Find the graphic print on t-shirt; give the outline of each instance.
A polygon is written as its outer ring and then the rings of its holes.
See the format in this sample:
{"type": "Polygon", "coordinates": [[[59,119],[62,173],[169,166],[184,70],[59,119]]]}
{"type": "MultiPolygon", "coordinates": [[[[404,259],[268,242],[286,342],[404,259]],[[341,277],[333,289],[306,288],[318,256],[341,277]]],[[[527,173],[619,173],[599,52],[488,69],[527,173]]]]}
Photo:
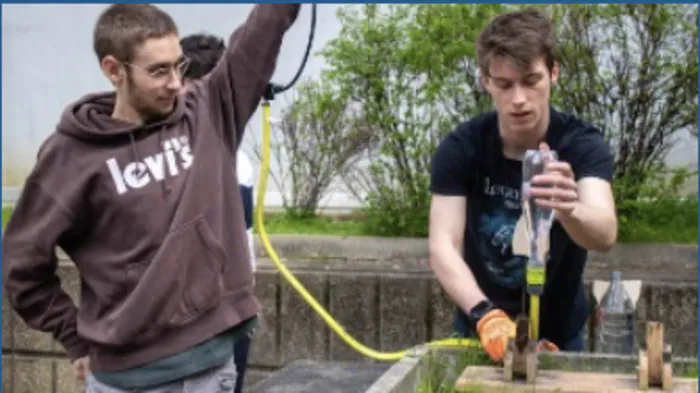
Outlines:
{"type": "Polygon", "coordinates": [[[525,278],[525,269],[527,258],[513,255],[511,243],[517,222],[521,214],[520,190],[506,185],[492,183],[489,177],[485,176],[481,207],[481,213],[478,218],[478,244],[485,268],[493,281],[502,287],[511,288],[518,288],[523,285],[525,278]]]}

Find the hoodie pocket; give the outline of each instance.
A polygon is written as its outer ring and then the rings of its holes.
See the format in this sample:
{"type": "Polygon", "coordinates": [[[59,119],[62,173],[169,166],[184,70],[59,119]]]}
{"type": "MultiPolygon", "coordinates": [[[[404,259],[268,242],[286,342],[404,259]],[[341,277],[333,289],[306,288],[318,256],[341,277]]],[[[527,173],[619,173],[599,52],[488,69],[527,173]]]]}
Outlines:
{"type": "Polygon", "coordinates": [[[225,258],[223,249],[216,239],[203,217],[200,216],[169,233],[164,240],[159,251],[153,259],[145,263],[136,263],[125,266],[125,284],[129,293],[125,302],[106,318],[106,331],[105,344],[118,345],[140,345],[167,331],[180,328],[219,306],[223,292],[223,269],[225,258]]]}
{"type": "Polygon", "coordinates": [[[225,257],[222,247],[219,245],[203,217],[199,217],[188,224],[181,230],[171,233],[164,242],[162,247],[164,251],[153,264],[163,266],[163,273],[167,278],[169,267],[175,275],[171,278],[174,282],[174,293],[170,294],[173,298],[167,310],[160,314],[156,324],[163,328],[176,328],[186,324],[205,313],[217,307],[223,292],[223,269],[225,257]]]}

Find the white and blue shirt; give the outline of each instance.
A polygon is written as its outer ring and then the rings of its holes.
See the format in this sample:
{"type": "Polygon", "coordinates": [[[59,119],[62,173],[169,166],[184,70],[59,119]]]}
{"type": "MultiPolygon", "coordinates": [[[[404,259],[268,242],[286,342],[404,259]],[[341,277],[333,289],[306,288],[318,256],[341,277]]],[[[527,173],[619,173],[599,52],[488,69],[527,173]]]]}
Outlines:
{"type": "Polygon", "coordinates": [[[254,172],[253,167],[247,155],[242,150],[238,149],[236,160],[237,175],[244,209],[244,214],[246,226],[246,230],[249,244],[250,262],[254,273],[255,270],[255,254],[253,238],[253,225],[254,203],[254,172]]]}

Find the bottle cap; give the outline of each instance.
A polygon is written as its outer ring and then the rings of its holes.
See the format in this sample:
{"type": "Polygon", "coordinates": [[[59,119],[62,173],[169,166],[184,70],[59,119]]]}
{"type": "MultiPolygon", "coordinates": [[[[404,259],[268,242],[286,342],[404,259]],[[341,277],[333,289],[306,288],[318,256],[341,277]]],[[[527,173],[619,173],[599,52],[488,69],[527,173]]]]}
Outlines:
{"type": "Polygon", "coordinates": [[[614,281],[619,281],[621,278],[621,272],[619,271],[615,270],[611,272],[611,279],[614,281]]]}

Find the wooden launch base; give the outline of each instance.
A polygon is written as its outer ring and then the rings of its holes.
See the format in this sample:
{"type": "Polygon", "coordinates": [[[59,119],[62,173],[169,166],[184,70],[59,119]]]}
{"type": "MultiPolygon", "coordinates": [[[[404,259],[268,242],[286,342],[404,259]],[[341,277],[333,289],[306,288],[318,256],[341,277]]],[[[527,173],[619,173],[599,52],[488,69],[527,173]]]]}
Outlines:
{"type": "MultiPolygon", "coordinates": [[[[474,392],[487,393],[491,392],[506,393],[534,392],[541,393],[637,393],[662,392],[662,388],[650,387],[646,390],[639,390],[638,376],[634,374],[620,374],[542,370],[538,370],[537,381],[533,384],[528,384],[525,380],[508,382],[504,378],[503,369],[499,367],[477,366],[468,366],[457,380],[455,386],[457,392],[469,393],[474,392]]],[[[673,381],[672,393],[698,393],[698,380],[691,378],[676,378],[673,381]]]]}

